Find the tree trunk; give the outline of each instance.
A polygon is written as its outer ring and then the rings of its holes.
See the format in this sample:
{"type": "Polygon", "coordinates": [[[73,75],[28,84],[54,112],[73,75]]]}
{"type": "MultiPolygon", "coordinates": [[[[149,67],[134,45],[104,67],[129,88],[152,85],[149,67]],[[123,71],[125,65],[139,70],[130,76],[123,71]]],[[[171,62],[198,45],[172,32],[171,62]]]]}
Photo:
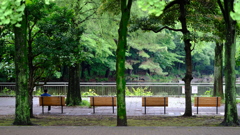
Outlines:
{"type": "Polygon", "coordinates": [[[110,68],[107,67],[105,74],[105,78],[108,78],[110,74],[110,68]]]}
{"type": "Polygon", "coordinates": [[[218,3],[222,11],[224,17],[226,29],[226,34],[225,53],[225,71],[224,69],[225,77],[225,110],[224,119],[222,123],[222,125],[228,126],[231,125],[238,125],[240,124],[239,122],[237,109],[236,100],[236,77],[235,68],[236,60],[235,62],[236,40],[236,21],[232,19],[232,18],[229,13],[234,12],[233,6],[234,4],[234,0],[224,0],[224,4],[222,6],[222,1],[218,0],[218,3]]]}
{"type": "Polygon", "coordinates": [[[117,49],[116,54],[117,52],[116,69],[116,74],[117,92],[117,126],[127,126],[126,108],[125,97],[125,87],[126,83],[125,78],[125,55],[127,43],[127,27],[130,16],[130,11],[132,3],[132,0],[128,0],[128,4],[126,0],[121,0],[121,14],[122,12],[120,24],[118,32],[119,36],[118,40],[117,49]]]}
{"type": "Polygon", "coordinates": [[[32,40],[31,33],[29,30],[28,37],[28,67],[29,71],[28,78],[28,84],[29,82],[28,87],[29,97],[30,113],[30,117],[33,118],[34,118],[33,111],[33,95],[32,95],[34,87],[35,87],[34,72],[35,70],[33,65],[33,61],[34,57],[33,59],[32,44],[32,40]]]}
{"type": "Polygon", "coordinates": [[[221,43],[216,43],[215,52],[214,70],[214,87],[213,96],[219,96],[223,99],[224,99],[223,90],[223,71],[222,73],[223,69],[222,70],[223,63],[222,65],[223,59],[221,58],[223,58],[222,54],[223,48],[223,44],[221,43]]]}
{"type": "Polygon", "coordinates": [[[235,24],[232,23],[232,26],[230,30],[229,28],[227,34],[227,38],[225,46],[225,85],[226,83],[225,90],[225,111],[224,120],[222,124],[225,125],[238,125],[240,124],[238,118],[237,108],[236,103],[236,82],[235,63],[235,53],[236,49],[235,36],[235,24]]]}
{"type": "Polygon", "coordinates": [[[185,50],[186,56],[185,55],[186,70],[185,77],[182,79],[185,83],[185,107],[185,112],[183,116],[192,116],[192,111],[191,94],[191,80],[193,79],[192,74],[192,64],[191,47],[190,39],[189,37],[190,33],[187,28],[186,16],[186,12],[185,5],[187,5],[189,1],[187,0],[182,0],[180,3],[180,11],[181,15],[180,15],[179,19],[181,23],[183,36],[184,38],[185,50]]]}
{"type": "Polygon", "coordinates": [[[14,125],[29,125],[31,124],[30,117],[30,112],[28,87],[28,68],[27,49],[27,40],[26,36],[27,32],[27,18],[26,14],[24,14],[21,23],[21,27],[14,27],[15,43],[15,60],[16,80],[16,95],[15,114],[14,125]]]}
{"type": "Polygon", "coordinates": [[[28,89],[29,91],[29,101],[30,111],[29,109],[30,113],[30,118],[34,118],[33,111],[33,97],[32,92],[33,94],[33,87],[32,89],[28,89]]]}
{"type": "Polygon", "coordinates": [[[74,65],[69,67],[69,77],[68,90],[66,103],[69,107],[70,106],[80,105],[80,104],[82,101],[80,90],[80,64],[78,63],[79,64],[74,64],[74,65]]]}

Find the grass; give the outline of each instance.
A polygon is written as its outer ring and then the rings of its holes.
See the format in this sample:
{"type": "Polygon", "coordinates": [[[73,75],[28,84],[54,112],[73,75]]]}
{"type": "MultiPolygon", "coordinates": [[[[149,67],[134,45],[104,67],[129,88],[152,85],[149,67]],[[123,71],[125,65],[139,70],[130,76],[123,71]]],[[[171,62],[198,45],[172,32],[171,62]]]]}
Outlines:
{"type": "MultiPolygon", "coordinates": [[[[130,116],[132,117],[128,117],[128,126],[220,126],[220,124],[223,120],[223,116],[196,116],[192,117],[172,116],[130,116]]],[[[97,115],[85,116],[79,115],[81,116],[69,116],[63,115],[59,116],[47,115],[39,115],[34,118],[31,118],[31,120],[34,125],[41,126],[116,126],[117,120],[116,116],[103,116],[97,115]]],[[[12,126],[13,121],[14,119],[14,115],[0,115],[0,126],[12,126]]]]}

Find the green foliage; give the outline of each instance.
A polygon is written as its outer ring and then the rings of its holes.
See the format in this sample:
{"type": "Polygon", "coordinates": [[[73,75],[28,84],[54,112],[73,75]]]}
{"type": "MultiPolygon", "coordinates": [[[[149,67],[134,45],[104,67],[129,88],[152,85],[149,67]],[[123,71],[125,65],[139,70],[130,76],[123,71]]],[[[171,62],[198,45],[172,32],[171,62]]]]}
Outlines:
{"type": "Polygon", "coordinates": [[[56,78],[60,78],[62,76],[61,72],[59,72],[55,71],[54,74],[54,75],[56,78]]]}
{"type": "Polygon", "coordinates": [[[20,27],[20,23],[19,25],[18,21],[19,23],[22,19],[23,14],[24,15],[25,4],[21,4],[26,0],[4,0],[0,2],[0,15],[1,13],[0,20],[0,25],[9,25],[7,24],[18,26],[16,27],[20,27]]]}
{"type": "Polygon", "coordinates": [[[133,88],[132,86],[132,90],[130,90],[126,87],[125,91],[125,95],[128,96],[151,96],[154,94],[151,92],[152,91],[148,89],[148,87],[141,88],[143,87],[133,88]]]}
{"type": "Polygon", "coordinates": [[[240,99],[236,99],[236,103],[239,104],[240,103],[240,99]]]}
{"type": "MultiPolygon", "coordinates": [[[[29,28],[32,27],[33,47],[33,56],[36,56],[33,62],[33,64],[44,69],[44,73],[39,69],[35,73],[42,76],[41,80],[50,76],[55,79],[60,77],[60,65],[71,65],[77,62],[85,61],[86,68],[90,68],[90,74],[86,74],[87,81],[97,77],[96,81],[103,81],[108,80],[99,78],[115,77],[116,64],[116,54],[117,32],[119,21],[119,16],[110,16],[104,13],[100,15],[96,13],[96,7],[100,5],[100,1],[94,0],[82,0],[77,2],[77,0],[61,1],[56,1],[57,5],[52,2],[47,2],[43,0],[28,0],[25,8],[28,12],[29,28]],[[109,76],[103,76],[109,68],[109,76]],[[78,12],[77,7],[83,9],[78,12]],[[73,25],[80,23],[76,27],[73,25]],[[80,36],[72,36],[73,34],[80,36]]],[[[128,49],[126,57],[125,68],[131,71],[129,73],[138,75],[139,72],[144,73],[150,71],[151,80],[159,80],[169,82],[168,75],[182,76],[184,69],[184,49],[180,34],[166,30],[158,33],[139,30],[128,34],[128,49]],[[164,75],[168,73],[167,77],[164,75]],[[160,76],[156,76],[158,73],[160,76]]],[[[196,3],[196,1],[191,1],[192,7],[188,6],[188,11],[189,15],[188,22],[192,25],[190,31],[197,31],[202,28],[202,33],[197,32],[189,36],[196,39],[192,47],[193,51],[193,61],[194,65],[193,70],[199,75],[204,73],[208,74],[212,73],[213,69],[213,45],[205,42],[199,42],[202,40],[210,41],[209,38],[213,37],[215,32],[211,34],[205,32],[213,31],[216,27],[209,23],[215,18],[216,23],[220,23],[223,18],[217,14],[213,16],[209,14],[209,10],[200,11],[201,6],[204,9],[215,7],[211,1],[204,3],[196,3]],[[195,21],[196,17],[198,18],[198,22],[195,21]]],[[[127,27],[131,29],[133,25],[143,24],[147,26],[154,24],[161,27],[173,21],[172,26],[179,28],[180,26],[176,21],[180,14],[172,10],[167,12],[166,16],[162,15],[156,17],[155,15],[161,13],[161,9],[166,6],[159,8],[158,4],[165,1],[147,0],[139,0],[133,4],[133,9],[130,16],[134,19],[141,17],[136,22],[132,21],[127,27]],[[142,18],[143,22],[138,21],[142,18]],[[148,13],[152,15],[147,17],[148,13]]],[[[3,33],[0,38],[0,42],[7,41],[7,42],[0,51],[1,57],[0,71],[1,75],[0,77],[8,75],[13,79],[14,65],[12,60],[13,56],[13,35],[10,29],[5,32],[1,32],[2,25],[0,27],[0,33],[3,33]]],[[[102,0],[103,4],[99,7],[98,12],[102,9],[111,10],[118,14],[120,11],[120,1],[108,0],[102,0]]],[[[234,11],[238,14],[238,8],[234,11]]],[[[4,2],[11,3],[11,2],[4,0],[4,2]]],[[[8,26],[4,25],[4,29],[8,26]]],[[[218,39],[217,35],[214,39],[218,39]]]]}
{"type": "MultiPolygon", "coordinates": [[[[22,21],[22,17],[24,14],[24,12],[26,5],[32,4],[32,0],[2,0],[0,3],[0,15],[1,13],[0,20],[0,26],[3,25],[16,25],[14,26],[19,27],[21,26],[19,22],[22,21]],[[25,2],[27,4],[22,4],[25,2]]],[[[46,4],[49,4],[50,2],[55,0],[45,0],[46,4]]]]}
{"type": "Polygon", "coordinates": [[[39,95],[43,94],[43,90],[39,88],[40,89],[38,89],[35,91],[33,91],[33,95],[37,96],[41,96],[39,95]]]}
{"type": "Polygon", "coordinates": [[[163,10],[166,4],[165,1],[161,0],[162,1],[156,0],[139,0],[137,1],[139,8],[140,8],[144,11],[146,11],[151,15],[160,16],[158,15],[162,14],[162,10],[163,10]]]}
{"type": "Polygon", "coordinates": [[[194,71],[202,73],[199,75],[204,74],[213,74],[214,70],[213,72],[214,55],[214,51],[215,45],[210,43],[206,43],[205,41],[204,45],[199,45],[201,44],[196,45],[196,46],[193,52],[193,56],[192,56],[194,68],[193,69],[194,71]]]}
{"type": "Polygon", "coordinates": [[[181,56],[173,53],[172,51],[176,46],[174,42],[173,41],[172,33],[170,33],[167,31],[163,31],[160,33],[149,32],[145,32],[141,30],[140,30],[130,33],[129,44],[128,44],[130,47],[127,58],[126,65],[128,69],[133,69],[133,67],[137,67],[141,69],[148,70],[153,74],[164,75],[168,73],[163,72],[163,69],[165,69],[168,67],[172,67],[175,61],[176,62],[183,62],[178,58],[181,58],[181,56]]]}
{"type": "Polygon", "coordinates": [[[234,5],[234,12],[231,12],[230,14],[232,18],[238,22],[238,26],[240,26],[240,1],[239,0],[235,2],[234,5]]]}
{"type": "Polygon", "coordinates": [[[106,66],[107,67],[112,71],[116,70],[116,60],[115,56],[116,46],[117,48],[115,41],[117,38],[117,27],[116,20],[114,20],[118,18],[111,18],[106,14],[102,14],[104,15],[96,15],[92,16],[100,19],[95,20],[97,19],[87,21],[86,28],[85,26],[86,30],[83,34],[82,37],[81,42],[84,47],[87,56],[85,62],[91,66],[91,70],[95,72],[96,71],[97,72],[106,70],[106,66]]]}
{"type": "Polygon", "coordinates": [[[90,91],[81,93],[82,97],[93,96],[98,96],[98,93],[97,95],[94,89],[90,89],[88,90],[90,91]]]}
{"type": "Polygon", "coordinates": [[[213,94],[213,89],[210,89],[204,92],[205,97],[206,96],[207,96],[211,97],[213,94]]]}
{"type": "Polygon", "coordinates": [[[82,100],[82,103],[81,101],[80,106],[87,107],[91,107],[89,101],[87,100],[82,100]]]}
{"type": "Polygon", "coordinates": [[[1,92],[0,95],[3,96],[15,96],[16,94],[14,93],[16,92],[5,87],[1,92]]]}
{"type": "Polygon", "coordinates": [[[116,15],[120,13],[121,1],[122,0],[101,0],[101,3],[103,3],[99,6],[98,11],[99,14],[104,14],[102,13],[107,12],[111,14],[115,14],[116,15]]]}

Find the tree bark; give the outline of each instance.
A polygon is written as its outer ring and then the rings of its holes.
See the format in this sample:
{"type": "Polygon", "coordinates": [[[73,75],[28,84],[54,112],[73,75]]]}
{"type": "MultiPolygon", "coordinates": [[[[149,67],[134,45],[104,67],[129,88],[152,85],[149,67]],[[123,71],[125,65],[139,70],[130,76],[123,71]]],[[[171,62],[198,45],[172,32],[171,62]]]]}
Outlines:
{"type": "Polygon", "coordinates": [[[80,64],[78,63],[79,64],[74,64],[74,65],[69,67],[69,75],[68,90],[66,103],[69,107],[70,106],[80,105],[80,104],[82,101],[80,89],[80,64]]]}
{"type": "Polygon", "coordinates": [[[26,39],[27,33],[27,16],[25,11],[25,15],[24,13],[21,23],[21,27],[14,27],[15,43],[15,60],[16,80],[16,95],[15,114],[14,125],[29,125],[31,124],[30,117],[29,95],[28,90],[28,68],[27,49],[27,37],[26,39]]]}
{"type": "Polygon", "coordinates": [[[107,67],[105,74],[105,78],[108,78],[110,74],[110,68],[107,67]]]}
{"type": "Polygon", "coordinates": [[[33,42],[32,38],[30,29],[29,28],[28,35],[28,67],[29,71],[28,78],[28,84],[29,82],[28,86],[29,96],[30,114],[31,119],[32,118],[34,117],[33,112],[33,95],[32,95],[34,87],[35,87],[34,73],[35,69],[34,68],[33,61],[34,57],[33,59],[32,44],[32,40],[33,42]]]}
{"type": "Polygon", "coordinates": [[[122,12],[120,24],[118,32],[119,37],[118,40],[117,49],[116,54],[117,52],[116,69],[116,74],[117,92],[117,126],[127,126],[126,108],[125,97],[125,87],[126,83],[125,78],[125,59],[126,61],[125,55],[127,43],[127,27],[130,16],[130,11],[132,3],[132,0],[128,0],[128,2],[127,4],[127,0],[121,0],[121,14],[122,12]]]}
{"type": "Polygon", "coordinates": [[[223,64],[222,65],[223,60],[223,56],[222,54],[223,48],[223,44],[221,43],[216,43],[215,52],[214,70],[214,87],[213,96],[219,96],[223,99],[224,99],[223,90],[223,68],[222,70],[223,64]]]}
{"type": "Polygon", "coordinates": [[[235,68],[236,60],[235,62],[236,44],[236,21],[232,19],[232,18],[229,13],[234,12],[233,6],[234,2],[234,0],[224,0],[223,6],[220,0],[218,0],[218,3],[221,9],[225,22],[226,30],[226,34],[225,53],[225,68],[224,72],[225,76],[225,110],[224,119],[222,123],[221,124],[226,126],[233,125],[240,125],[238,117],[236,102],[236,77],[235,68]]]}
{"type": "Polygon", "coordinates": [[[191,49],[191,45],[189,35],[190,37],[190,32],[188,31],[186,19],[186,10],[185,5],[187,5],[189,1],[187,0],[181,0],[180,5],[180,15],[179,19],[181,23],[183,36],[184,38],[185,50],[186,56],[185,55],[186,70],[185,77],[182,79],[185,83],[185,112],[183,116],[192,116],[192,111],[191,94],[191,80],[193,79],[192,74],[192,62],[191,49]]]}
{"type": "Polygon", "coordinates": [[[222,124],[225,125],[229,126],[230,125],[238,125],[240,124],[239,122],[237,110],[236,101],[236,82],[235,63],[235,57],[236,45],[235,40],[236,42],[235,36],[236,36],[235,32],[236,24],[235,25],[232,21],[231,23],[232,27],[227,30],[227,38],[225,46],[225,88],[225,111],[224,120],[222,124]]]}

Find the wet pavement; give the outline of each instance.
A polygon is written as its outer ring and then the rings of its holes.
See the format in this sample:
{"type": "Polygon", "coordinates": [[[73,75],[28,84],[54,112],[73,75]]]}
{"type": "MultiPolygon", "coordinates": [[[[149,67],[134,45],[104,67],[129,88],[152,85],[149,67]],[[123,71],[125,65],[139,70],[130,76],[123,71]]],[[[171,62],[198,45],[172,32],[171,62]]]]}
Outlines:
{"type": "MultiPolygon", "coordinates": [[[[95,126],[6,126],[0,126],[0,135],[25,135],[23,134],[32,135],[240,135],[240,127],[170,127],[172,126],[164,127],[133,127],[129,126],[125,127],[117,127],[95,126]]],[[[126,97],[126,103],[127,115],[130,116],[156,115],[169,116],[178,116],[183,115],[185,108],[185,98],[179,98],[169,97],[168,102],[169,100],[168,107],[166,107],[166,113],[165,115],[163,107],[147,107],[147,114],[144,114],[144,107],[142,107],[142,102],[140,97],[126,97]]],[[[52,106],[51,112],[47,112],[47,107],[44,107],[46,113],[42,114],[42,108],[39,104],[39,98],[34,96],[33,101],[33,109],[34,115],[112,115],[116,115],[116,106],[115,109],[115,114],[112,113],[112,107],[95,107],[95,114],[93,114],[93,109],[88,107],[73,107],[63,106],[63,114],[61,112],[61,107],[57,106],[52,106]]],[[[0,115],[13,115],[15,112],[15,97],[0,97],[0,115]]],[[[196,107],[192,107],[193,111],[193,115],[216,115],[220,116],[224,115],[224,105],[218,108],[218,114],[216,114],[216,107],[199,107],[199,114],[197,114],[196,107]]],[[[83,98],[83,100],[89,100],[89,98],[83,98]]]]}
{"type": "MultiPolygon", "coordinates": [[[[183,115],[183,114],[185,110],[185,99],[183,98],[179,98],[169,97],[168,100],[168,107],[166,107],[166,114],[164,114],[164,107],[146,107],[146,113],[145,115],[144,107],[142,107],[142,98],[140,97],[126,97],[126,105],[127,115],[130,116],[152,115],[159,115],[174,116],[178,116],[183,115]]],[[[74,107],[64,106],[63,109],[63,113],[61,113],[61,107],[59,106],[52,106],[50,112],[47,111],[47,107],[48,106],[44,107],[45,114],[67,115],[112,115],[116,115],[116,107],[114,107],[115,113],[113,114],[112,107],[95,107],[95,113],[93,113],[93,108],[85,107],[79,107],[81,106],[74,107]]],[[[1,97],[0,100],[0,115],[13,115],[15,112],[15,98],[13,97],[1,97]]],[[[217,108],[215,107],[199,107],[198,110],[198,114],[197,113],[197,108],[193,106],[192,108],[193,112],[193,115],[219,115],[224,115],[224,105],[221,105],[223,106],[217,108]],[[216,114],[216,111],[218,111],[218,114],[216,114]]],[[[34,96],[33,101],[33,111],[34,115],[41,115],[42,113],[42,106],[39,106],[39,98],[34,96]]],[[[89,102],[89,98],[83,98],[83,100],[88,100],[89,102]]]]}

